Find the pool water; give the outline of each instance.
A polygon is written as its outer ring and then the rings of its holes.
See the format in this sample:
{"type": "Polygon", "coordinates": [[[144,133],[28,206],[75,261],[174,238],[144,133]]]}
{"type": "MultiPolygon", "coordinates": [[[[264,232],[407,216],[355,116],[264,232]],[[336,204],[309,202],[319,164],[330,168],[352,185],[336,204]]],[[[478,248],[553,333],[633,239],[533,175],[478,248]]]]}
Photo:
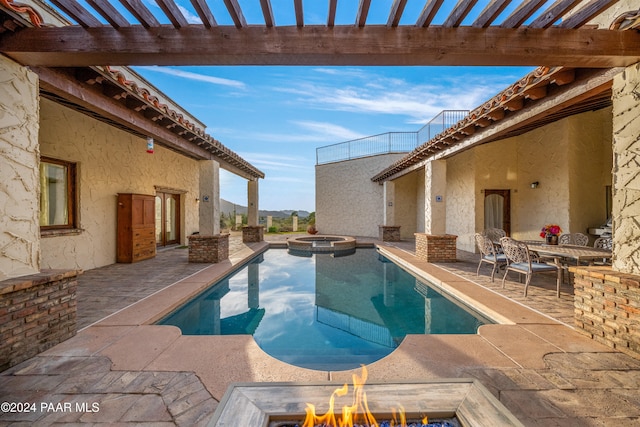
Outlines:
{"type": "Polygon", "coordinates": [[[255,258],[251,262],[213,286],[160,321],[159,324],[178,326],[184,335],[220,335],[251,334],[259,346],[270,355],[292,365],[321,370],[339,370],[356,368],[380,359],[389,354],[399,345],[407,334],[475,334],[479,326],[490,321],[433,289],[382,256],[374,249],[359,249],[345,257],[319,253],[305,256],[293,256],[285,250],[271,249],[255,258]]]}

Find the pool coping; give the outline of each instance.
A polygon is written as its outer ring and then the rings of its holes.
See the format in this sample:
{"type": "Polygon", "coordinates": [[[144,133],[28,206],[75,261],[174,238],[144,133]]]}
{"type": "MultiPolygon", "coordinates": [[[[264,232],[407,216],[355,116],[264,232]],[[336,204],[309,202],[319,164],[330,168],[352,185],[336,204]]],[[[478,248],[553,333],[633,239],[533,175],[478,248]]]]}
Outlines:
{"type": "MultiPolygon", "coordinates": [[[[85,329],[69,340],[49,350],[44,354],[67,356],[106,356],[112,361],[112,370],[164,371],[195,372],[213,397],[220,401],[229,385],[236,382],[287,381],[348,381],[355,370],[339,371],[316,371],[289,365],[270,356],[261,350],[251,336],[183,336],[177,327],[152,324],[176,307],[268,248],[268,242],[252,244],[223,263],[212,265],[157,292],[85,329]]],[[[543,355],[554,352],[588,351],[609,352],[615,351],[583,336],[557,321],[433,264],[419,261],[416,257],[400,249],[383,245],[376,245],[384,254],[398,260],[417,274],[457,295],[468,295],[468,300],[478,307],[489,307],[507,321],[499,324],[481,326],[477,335],[408,335],[393,353],[368,366],[370,378],[379,381],[427,378],[457,377],[461,367],[478,366],[504,368],[545,368],[543,355]]]]}

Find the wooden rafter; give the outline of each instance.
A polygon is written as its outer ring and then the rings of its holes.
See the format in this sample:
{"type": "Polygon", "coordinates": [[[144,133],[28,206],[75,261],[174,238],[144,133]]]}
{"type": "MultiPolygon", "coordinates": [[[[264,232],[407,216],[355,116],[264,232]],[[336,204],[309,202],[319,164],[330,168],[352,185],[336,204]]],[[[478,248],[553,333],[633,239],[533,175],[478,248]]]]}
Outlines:
{"type": "Polygon", "coordinates": [[[618,0],[593,0],[586,5],[574,14],[561,23],[559,27],[571,29],[581,27],[610,6],[618,2],[618,0]]]}
{"type": "Polygon", "coordinates": [[[334,27],[335,23],[335,19],[337,7],[337,0],[329,0],[328,11],[327,23],[327,27],[331,28],[334,27]]]}
{"type": "Polygon", "coordinates": [[[265,25],[269,28],[274,26],[275,25],[275,21],[270,0],[260,0],[260,3],[262,11],[265,21],[265,25]]]}
{"type": "Polygon", "coordinates": [[[303,4],[302,0],[294,0],[294,5],[296,21],[296,25],[299,29],[300,28],[304,26],[304,21],[303,4]]]}
{"type": "Polygon", "coordinates": [[[459,0],[457,4],[452,11],[443,24],[444,27],[458,27],[471,10],[474,7],[478,0],[459,0]]]}
{"type": "Polygon", "coordinates": [[[90,13],[86,9],[79,5],[76,1],[70,0],[52,0],[50,1],[62,10],[73,19],[81,26],[85,28],[92,27],[96,27],[102,24],[90,13]]]}
{"type": "Polygon", "coordinates": [[[242,28],[247,26],[247,23],[245,19],[239,4],[237,0],[224,0],[225,5],[233,21],[236,28],[242,28]]]}
{"type": "Polygon", "coordinates": [[[478,27],[485,28],[491,25],[501,12],[507,7],[511,0],[491,0],[491,1],[480,14],[476,20],[472,24],[473,27],[478,27]]]}
{"type": "Polygon", "coordinates": [[[441,6],[444,0],[428,0],[423,9],[416,23],[416,27],[428,27],[437,13],[441,6]]]}
{"type": "Polygon", "coordinates": [[[583,0],[558,0],[534,20],[529,26],[532,28],[548,28],[565,15],[569,11],[583,0]]]}
{"type": "Polygon", "coordinates": [[[204,28],[210,28],[218,25],[212,13],[205,0],[191,0],[192,4],[203,24],[204,28]]]}
{"type": "Polygon", "coordinates": [[[387,22],[387,26],[392,27],[396,27],[398,26],[406,5],[407,0],[394,0],[393,4],[392,4],[390,13],[387,22]]]}
{"type": "Polygon", "coordinates": [[[144,5],[140,0],[119,0],[123,5],[140,23],[143,27],[147,28],[156,27],[160,25],[158,21],[148,9],[144,5]]]}
{"type": "Polygon", "coordinates": [[[501,26],[504,28],[515,28],[519,27],[536,11],[547,1],[545,0],[527,0],[520,5],[514,12],[505,19],[501,26]]]}
{"type": "Polygon", "coordinates": [[[370,7],[371,3],[371,0],[360,0],[357,14],[356,19],[356,26],[360,27],[364,27],[366,25],[366,21],[370,7]]]}
{"type": "Polygon", "coordinates": [[[181,28],[188,25],[187,21],[173,0],[155,0],[158,5],[169,19],[175,28],[181,28]]]}
{"type": "Polygon", "coordinates": [[[117,29],[118,28],[126,27],[130,26],[129,22],[122,16],[112,4],[112,3],[106,0],[84,0],[92,7],[112,26],[117,29]]]}

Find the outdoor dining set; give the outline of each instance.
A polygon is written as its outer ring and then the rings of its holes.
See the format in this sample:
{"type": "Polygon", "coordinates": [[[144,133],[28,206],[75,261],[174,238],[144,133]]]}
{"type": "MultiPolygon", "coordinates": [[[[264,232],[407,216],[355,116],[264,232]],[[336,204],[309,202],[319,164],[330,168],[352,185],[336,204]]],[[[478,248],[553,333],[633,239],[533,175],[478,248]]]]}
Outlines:
{"type": "Polygon", "coordinates": [[[612,237],[599,237],[594,241],[593,246],[589,246],[589,237],[582,233],[571,233],[559,235],[558,244],[548,244],[544,241],[538,241],[528,240],[520,241],[507,236],[503,229],[491,228],[475,234],[475,239],[480,255],[480,259],[477,270],[478,276],[483,262],[492,266],[491,281],[494,281],[496,271],[505,269],[502,281],[503,289],[508,273],[512,271],[525,276],[524,296],[526,297],[533,274],[547,272],[556,273],[557,296],[560,297],[560,286],[564,278],[564,271],[572,266],[601,264],[605,265],[609,263],[612,255],[612,237]]]}

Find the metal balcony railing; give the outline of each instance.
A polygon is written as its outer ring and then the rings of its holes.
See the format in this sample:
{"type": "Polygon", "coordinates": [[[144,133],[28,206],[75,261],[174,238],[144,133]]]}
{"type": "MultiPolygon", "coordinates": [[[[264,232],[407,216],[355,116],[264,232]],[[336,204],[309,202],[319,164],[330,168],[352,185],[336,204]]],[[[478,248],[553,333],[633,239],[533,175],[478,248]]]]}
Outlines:
{"type": "Polygon", "coordinates": [[[470,112],[467,110],[444,110],[432,119],[418,131],[412,132],[391,132],[370,136],[317,148],[316,153],[316,165],[355,159],[382,154],[408,152],[414,149],[419,145],[430,140],[437,135],[464,118],[470,112]]]}

